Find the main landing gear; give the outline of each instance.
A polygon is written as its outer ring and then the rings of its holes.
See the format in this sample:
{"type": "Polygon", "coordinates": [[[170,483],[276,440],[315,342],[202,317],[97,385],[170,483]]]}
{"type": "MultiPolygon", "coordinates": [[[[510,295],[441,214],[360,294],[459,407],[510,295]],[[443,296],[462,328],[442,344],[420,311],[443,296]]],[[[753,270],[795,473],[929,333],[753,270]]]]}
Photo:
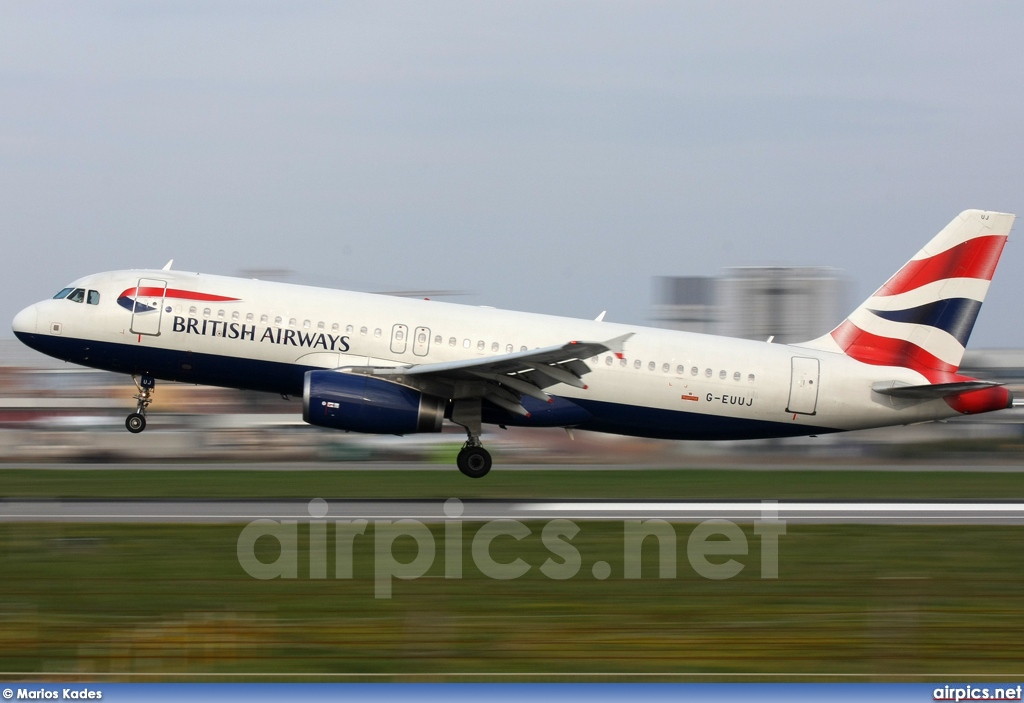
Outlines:
{"type": "Polygon", "coordinates": [[[457,457],[457,466],[463,474],[471,478],[480,478],[484,476],[490,471],[492,464],[492,459],[489,452],[481,446],[479,437],[471,437],[460,451],[457,457]]]}
{"type": "Polygon", "coordinates": [[[462,426],[466,429],[468,440],[457,456],[457,465],[461,473],[471,478],[480,478],[484,476],[491,470],[492,460],[488,451],[482,447],[480,437],[482,432],[481,427],[481,399],[477,397],[457,399],[453,402],[451,418],[453,422],[462,426]]]}
{"type": "Polygon", "coordinates": [[[125,422],[125,425],[128,431],[134,434],[141,433],[146,427],[146,410],[148,406],[152,401],[152,397],[155,387],[155,379],[151,376],[145,375],[137,380],[133,374],[133,379],[139,392],[132,397],[137,400],[137,407],[136,411],[128,415],[125,422]]]}

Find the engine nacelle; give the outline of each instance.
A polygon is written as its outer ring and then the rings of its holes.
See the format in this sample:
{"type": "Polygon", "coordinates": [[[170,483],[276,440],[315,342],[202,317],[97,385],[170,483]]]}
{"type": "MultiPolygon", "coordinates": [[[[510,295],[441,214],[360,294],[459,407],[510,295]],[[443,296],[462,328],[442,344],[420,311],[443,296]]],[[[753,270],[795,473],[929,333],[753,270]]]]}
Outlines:
{"type": "Polygon", "coordinates": [[[447,400],[427,395],[415,389],[363,374],[320,370],[306,372],[304,380],[303,420],[313,425],[349,431],[378,434],[408,434],[422,432],[440,432],[447,400]]]}

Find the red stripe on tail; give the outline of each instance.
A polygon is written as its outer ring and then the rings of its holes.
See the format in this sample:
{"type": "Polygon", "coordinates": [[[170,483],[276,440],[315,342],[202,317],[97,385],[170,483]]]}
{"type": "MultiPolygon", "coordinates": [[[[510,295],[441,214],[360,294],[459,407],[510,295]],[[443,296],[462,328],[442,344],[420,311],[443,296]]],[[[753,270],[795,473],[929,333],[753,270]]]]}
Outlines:
{"type": "Polygon", "coordinates": [[[862,330],[847,319],[830,334],[847,355],[863,363],[884,366],[897,366],[911,369],[923,374],[930,382],[935,383],[946,374],[956,373],[958,367],[945,362],[919,346],[904,340],[879,336],[862,330]]]}
{"type": "MultiPolygon", "coordinates": [[[[918,346],[902,340],[877,336],[862,330],[848,320],[832,332],[832,336],[848,355],[861,362],[874,365],[897,366],[913,369],[926,377],[930,383],[948,383],[977,380],[970,377],[957,374],[957,368],[940,360],[918,346]]],[[[1012,396],[1004,386],[981,389],[948,396],[944,400],[949,406],[961,414],[976,414],[1002,409],[1011,406],[1012,396]]]]}
{"type": "Polygon", "coordinates": [[[970,278],[991,280],[1002,251],[1007,239],[1007,235],[990,235],[971,239],[929,258],[910,261],[876,292],[875,296],[888,296],[900,294],[940,280],[951,278],[970,278]]]}

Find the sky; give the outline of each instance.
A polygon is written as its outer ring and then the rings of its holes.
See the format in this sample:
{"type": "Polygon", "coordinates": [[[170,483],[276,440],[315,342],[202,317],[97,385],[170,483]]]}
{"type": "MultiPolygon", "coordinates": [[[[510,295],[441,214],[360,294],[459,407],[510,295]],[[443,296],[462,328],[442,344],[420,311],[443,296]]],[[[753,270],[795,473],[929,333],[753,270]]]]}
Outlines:
{"type": "MultiPolygon", "coordinates": [[[[590,318],[607,309],[610,322],[649,322],[655,275],[717,275],[724,267],[758,265],[830,266],[844,270],[852,310],[961,210],[979,208],[1024,213],[1024,4],[1017,2],[494,2],[130,1],[0,2],[0,335],[9,336],[14,313],[85,274],[124,268],[159,268],[173,257],[177,269],[232,275],[242,271],[287,269],[293,282],[370,291],[425,290],[460,292],[451,301],[590,318]]],[[[970,342],[973,347],[1024,347],[1024,238],[1020,221],[1008,245],[970,342]]]]}

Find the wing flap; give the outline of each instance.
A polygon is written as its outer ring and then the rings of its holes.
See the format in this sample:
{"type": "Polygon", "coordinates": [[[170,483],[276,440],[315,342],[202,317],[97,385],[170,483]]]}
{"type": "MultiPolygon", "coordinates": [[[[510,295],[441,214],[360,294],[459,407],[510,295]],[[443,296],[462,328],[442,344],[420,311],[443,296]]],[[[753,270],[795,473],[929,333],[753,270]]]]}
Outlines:
{"type": "Polygon", "coordinates": [[[573,341],[561,345],[500,355],[455,361],[406,366],[350,368],[350,372],[365,373],[382,377],[396,377],[400,382],[412,384],[445,385],[465,388],[479,383],[481,391],[473,391],[472,396],[485,399],[514,414],[530,416],[520,402],[523,395],[551,403],[551,398],[544,389],[561,383],[583,389],[587,388],[581,377],[592,370],[583,360],[607,352],[621,354],[625,343],[634,333],[630,333],[602,342],[573,341]]]}
{"type": "Polygon", "coordinates": [[[481,374],[494,375],[509,375],[518,374],[536,378],[534,372],[550,377],[552,382],[545,385],[553,385],[559,382],[568,382],[574,386],[569,377],[574,377],[578,383],[579,377],[591,370],[582,360],[606,352],[621,353],[624,342],[631,337],[630,333],[604,342],[589,342],[573,341],[565,344],[520,352],[455,361],[396,367],[374,368],[372,374],[383,376],[391,375],[412,377],[419,376],[436,376],[457,379],[479,378],[481,374]]]}

